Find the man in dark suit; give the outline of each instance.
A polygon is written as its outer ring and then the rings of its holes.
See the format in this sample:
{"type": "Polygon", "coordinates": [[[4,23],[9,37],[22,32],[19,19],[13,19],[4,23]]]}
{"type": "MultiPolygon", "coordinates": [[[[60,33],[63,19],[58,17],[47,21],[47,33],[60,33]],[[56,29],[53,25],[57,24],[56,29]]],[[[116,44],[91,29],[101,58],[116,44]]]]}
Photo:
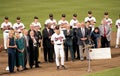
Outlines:
{"type": "Polygon", "coordinates": [[[78,28],[77,33],[78,42],[80,54],[80,60],[83,61],[84,59],[84,52],[83,51],[85,50],[86,56],[87,54],[87,59],[89,59],[89,53],[88,48],[85,47],[89,44],[89,41],[88,37],[89,39],[89,34],[88,30],[85,26],[85,24],[86,23],[82,22],[80,28],[78,28]],[[85,49],[84,49],[84,48],[85,48],[85,49]]]}
{"type": "Polygon", "coordinates": [[[36,55],[37,53],[36,58],[39,64],[40,61],[38,61],[39,55],[39,48],[41,45],[41,41],[42,37],[41,32],[40,32],[38,27],[34,26],[35,34],[35,38],[37,42],[37,46],[35,47],[36,51],[36,55]]]}
{"type": "Polygon", "coordinates": [[[30,56],[30,67],[32,68],[32,66],[34,65],[34,61],[35,61],[35,67],[38,68],[40,66],[38,65],[38,55],[40,54],[38,53],[38,42],[39,42],[39,36],[37,35],[37,32],[35,31],[36,30],[36,27],[33,26],[33,24],[30,25],[30,30],[28,31],[28,36],[29,36],[29,48],[30,48],[30,55],[29,56],[30,56]],[[30,32],[31,32],[31,35],[33,35],[33,36],[30,36],[30,32]],[[33,43],[33,41],[36,41],[36,43],[33,43]],[[33,38],[36,40],[33,40],[33,38]],[[32,31],[32,32],[31,31],[32,31]]]}
{"type": "MultiPolygon", "coordinates": [[[[73,48],[74,54],[74,58],[79,59],[80,59],[79,46],[77,42],[78,42],[78,37],[77,39],[76,33],[78,28],[73,28],[73,48]],[[76,57],[76,53],[77,51],[77,55],[76,57]]],[[[79,26],[80,23],[77,23],[76,26],[79,26]]]]}
{"type": "Polygon", "coordinates": [[[72,42],[73,38],[73,32],[70,28],[70,26],[67,26],[66,30],[63,30],[64,34],[66,39],[64,44],[65,58],[67,62],[68,60],[68,48],[70,50],[71,60],[74,61],[74,57],[73,44],[72,42]]]}
{"type": "Polygon", "coordinates": [[[101,23],[101,25],[99,26],[101,38],[101,46],[102,48],[109,47],[110,47],[111,33],[111,28],[108,24],[107,26],[107,22],[104,20],[102,20],[101,23]]]}
{"type": "Polygon", "coordinates": [[[45,26],[45,27],[42,32],[43,38],[43,46],[44,54],[44,58],[45,62],[50,61],[48,62],[53,62],[53,60],[54,48],[53,44],[51,42],[51,37],[54,32],[53,29],[49,28],[52,27],[48,24],[46,25],[45,26]]]}

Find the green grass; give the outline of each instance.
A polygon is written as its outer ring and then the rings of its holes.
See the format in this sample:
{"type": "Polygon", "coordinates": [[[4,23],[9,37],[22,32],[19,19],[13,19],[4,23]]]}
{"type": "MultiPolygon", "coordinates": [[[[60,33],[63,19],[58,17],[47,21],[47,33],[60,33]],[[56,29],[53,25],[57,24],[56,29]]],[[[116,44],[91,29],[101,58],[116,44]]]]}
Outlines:
{"type": "MultiPolygon", "coordinates": [[[[17,16],[20,16],[22,18],[22,22],[24,23],[28,30],[30,24],[33,20],[33,19],[34,16],[38,16],[41,23],[43,25],[45,21],[48,17],[49,12],[54,14],[54,18],[58,21],[60,18],[61,20],[61,14],[64,13],[67,15],[67,20],[70,21],[73,13],[77,13],[78,15],[78,19],[80,22],[84,20],[84,19],[87,15],[87,11],[90,10],[94,11],[93,12],[93,15],[96,17],[97,21],[97,22],[96,26],[100,25],[100,22],[103,17],[103,13],[106,11],[108,11],[110,13],[109,17],[112,18],[112,19],[114,23],[117,18],[118,18],[118,14],[120,14],[120,8],[119,3],[120,5],[120,0],[0,0],[0,25],[3,21],[4,16],[9,16],[11,22],[14,23],[17,16]]],[[[114,29],[115,31],[115,27],[113,22],[113,31],[114,29]]]]}
{"type": "Polygon", "coordinates": [[[86,76],[120,76],[120,67],[116,67],[118,68],[115,68],[103,71],[95,73],[88,75],[86,76]]]}

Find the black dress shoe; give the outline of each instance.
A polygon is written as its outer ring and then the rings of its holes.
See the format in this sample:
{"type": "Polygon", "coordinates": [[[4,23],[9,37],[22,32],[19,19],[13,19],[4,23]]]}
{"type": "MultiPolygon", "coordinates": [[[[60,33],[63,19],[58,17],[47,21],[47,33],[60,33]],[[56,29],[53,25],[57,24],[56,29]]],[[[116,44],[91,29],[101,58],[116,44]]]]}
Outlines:
{"type": "Polygon", "coordinates": [[[28,70],[28,68],[24,68],[24,70],[28,70]]]}
{"type": "Polygon", "coordinates": [[[60,69],[58,65],[57,68],[58,71],[60,69]]]}
{"type": "Polygon", "coordinates": [[[34,67],[36,68],[40,68],[40,66],[38,65],[36,66],[34,67]]]}
{"type": "Polygon", "coordinates": [[[13,71],[9,72],[12,73],[16,73],[13,71]]]}
{"type": "Polygon", "coordinates": [[[30,66],[31,70],[33,67],[34,66],[30,66]]]}
{"type": "Polygon", "coordinates": [[[39,60],[38,63],[41,63],[39,60]]]}

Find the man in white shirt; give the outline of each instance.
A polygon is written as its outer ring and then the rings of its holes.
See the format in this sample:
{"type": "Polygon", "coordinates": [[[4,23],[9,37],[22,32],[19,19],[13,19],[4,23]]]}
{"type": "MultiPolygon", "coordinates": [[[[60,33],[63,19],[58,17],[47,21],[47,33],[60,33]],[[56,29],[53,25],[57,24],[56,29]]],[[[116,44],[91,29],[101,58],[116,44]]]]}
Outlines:
{"type": "Polygon", "coordinates": [[[3,32],[4,45],[4,48],[6,52],[7,50],[7,45],[6,42],[7,44],[7,39],[9,36],[9,32],[11,28],[12,30],[12,24],[13,23],[9,22],[9,18],[7,16],[6,18],[5,16],[4,21],[1,25],[1,29],[3,32]]]}
{"type": "Polygon", "coordinates": [[[86,17],[84,21],[85,21],[86,24],[89,20],[90,24],[89,26],[91,29],[91,31],[93,31],[95,26],[96,20],[96,18],[92,16],[92,11],[88,11],[88,17],[86,17]]]}
{"type": "Polygon", "coordinates": [[[66,30],[66,28],[69,24],[67,20],[66,19],[65,20],[66,16],[65,14],[62,14],[62,19],[58,21],[58,25],[60,25],[60,30],[66,30]]]}
{"type": "Polygon", "coordinates": [[[104,15],[104,20],[108,23],[106,24],[112,27],[112,23],[113,23],[111,18],[109,18],[109,16],[108,12],[105,12],[104,15]]]}
{"type": "Polygon", "coordinates": [[[55,29],[55,33],[52,35],[51,40],[52,44],[54,44],[55,58],[56,56],[55,60],[56,60],[57,69],[58,71],[60,67],[59,58],[59,54],[61,58],[61,65],[63,69],[65,69],[64,62],[64,43],[65,37],[62,30],[61,32],[58,25],[57,27],[56,25],[55,29]]]}
{"type": "Polygon", "coordinates": [[[71,21],[70,22],[70,26],[73,28],[77,28],[76,24],[78,23],[77,16],[77,14],[73,14],[73,17],[71,21]]]}
{"type": "Polygon", "coordinates": [[[50,25],[52,30],[53,29],[54,29],[57,24],[57,21],[53,18],[53,14],[49,14],[49,20],[48,18],[45,22],[45,25],[50,25]]]}
{"type": "Polygon", "coordinates": [[[40,31],[41,27],[41,23],[39,22],[38,21],[38,17],[36,15],[34,18],[34,22],[33,20],[32,25],[35,25],[33,26],[39,28],[40,31]]]}
{"type": "Polygon", "coordinates": [[[116,47],[114,48],[119,48],[119,44],[120,36],[120,16],[119,14],[119,19],[117,19],[115,24],[117,29],[117,33],[116,42],[116,47]]]}
{"type": "Polygon", "coordinates": [[[20,17],[17,17],[16,19],[16,23],[14,23],[13,28],[16,33],[20,33],[20,37],[24,36],[23,35],[22,33],[25,28],[24,24],[22,23],[20,17]]]}

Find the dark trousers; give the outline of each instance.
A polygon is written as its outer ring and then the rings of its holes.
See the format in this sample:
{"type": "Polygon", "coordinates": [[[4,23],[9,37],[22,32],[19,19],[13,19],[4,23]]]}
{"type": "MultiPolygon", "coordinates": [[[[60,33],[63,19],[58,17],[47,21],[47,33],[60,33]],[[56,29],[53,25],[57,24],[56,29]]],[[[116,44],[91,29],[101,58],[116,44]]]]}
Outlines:
{"type": "Polygon", "coordinates": [[[74,54],[74,58],[76,58],[76,51],[77,53],[77,59],[80,59],[79,48],[78,44],[77,43],[77,39],[75,37],[73,40],[73,48],[74,54]]]}
{"type": "Polygon", "coordinates": [[[14,70],[14,68],[16,60],[16,54],[15,49],[9,48],[8,49],[8,60],[9,72],[13,72],[14,70]]]}
{"type": "Polygon", "coordinates": [[[49,61],[50,62],[54,61],[53,60],[54,49],[53,46],[49,47],[44,46],[43,48],[44,50],[44,58],[45,62],[49,61]]]}
{"type": "Polygon", "coordinates": [[[73,45],[72,45],[68,43],[66,43],[64,47],[65,54],[65,58],[67,62],[68,60],[68,48],[70,51],[71,59],[74,60],[74,56],[73,45]]]}
{"type": "Polygon", "coordinates": [[[38,65],[38,56],[39,54],[38,49],[39,51],[38,47],[34,47],[34,58],[36,68],[38,65]]]}
{"type": "Polygon", "coordinates": [[[30,65],[31,69],[34,64],[34,52],[33,51],[35,50],[29,50],[29,67],[30,65]]]}
{"type": "Polygon", "coordinates": [[[108,41],[106,37],[101,36],[101,46],[102,48],[109,47],[110,47],[110,41],[108,41]]]}

